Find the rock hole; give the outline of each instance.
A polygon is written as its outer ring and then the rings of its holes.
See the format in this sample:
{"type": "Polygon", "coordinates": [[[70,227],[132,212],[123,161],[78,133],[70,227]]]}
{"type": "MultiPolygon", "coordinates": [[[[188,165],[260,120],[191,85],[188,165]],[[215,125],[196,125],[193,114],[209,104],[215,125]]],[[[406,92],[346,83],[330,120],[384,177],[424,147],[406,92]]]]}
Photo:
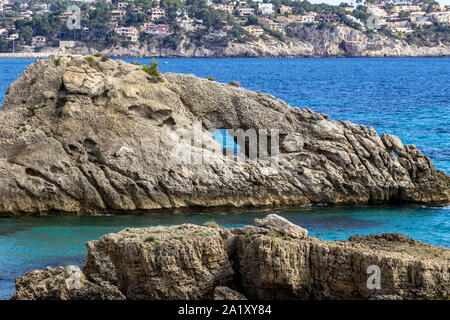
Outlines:
{"type": "Polygon", "coordinates": [[[96,146],[97,144],[96,142],[89,138],[86,138],[83,143],[83,145],[87,148],[92,148],[96,146]]]}
{"type": "Polygon", "coordinates": [[[59,97],[57,101],[56,102],[56,108],[60,108],[64,106],[66,104],[67,100],[67,98],[65,97],[59,97]]]}
{"type": "Polygon", "coordinates": [[[59,92],[67,92],[67,89],[65,87],[63,82],[62,81],[60,88],[59,87],[59,92]]]}
{"type": "Polygon", "coordinates": [[[26,168],[25,172],[27,175],[34,176],[40,176],[40,173],[34,169],[30,168],[26,168]]]}
{"type": "Polygon", "coordinates": [[[78,149],[75,145],[69,144],[68,147],[71,152],[78,152],[78,149]]]}
{"type": "Polygon", "coordinates": [[[172,119],[174,118],[170,116],[165,120],[163,122],[164,124],[169,126],[173,126],[172,127],[176,125],[176,123],[174,119],[172,119]]]}
{"type": "Polygon", "coordinates": [[[240,151],[240,145],[235,141],[234,137],[230,135],[228,131],[225,129],[219,129],[212,132],[213,139],[221,144],[223,153],[225,155],[229,154],[238,155],[240,151]]]}

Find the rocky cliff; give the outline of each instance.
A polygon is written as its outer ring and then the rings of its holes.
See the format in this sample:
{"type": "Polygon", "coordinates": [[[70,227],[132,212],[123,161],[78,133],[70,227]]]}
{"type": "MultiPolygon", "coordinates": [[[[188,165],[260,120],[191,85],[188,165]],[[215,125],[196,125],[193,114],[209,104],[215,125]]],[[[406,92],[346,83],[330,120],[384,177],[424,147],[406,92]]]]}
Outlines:
{"type": "Polygon", "coordinates": [[[328,116],[305,109],[294,108],[270,95],[181,74],[165,74],[161,80],[143,70],[142,66],[104,59],[78,56],[60,56],[38,61],[27,68],[23,75],[9,87],[0,110],[0,211],[3,215],[49,213],[72,214],[88,214],[142,210],[227,207],[272,207],[315,203],[362,204],[414,202],[446,204],[450,202],[450,176],[436,169],[428,157],[424,156],[414,145],[404,146],[398,138],[388,134],[378,135],[374,129],[344,121],[327,120],[328,116]],[[258,154],[254,154],[251,147],[234,132],[241,146],[241,155],[224,155],[220,144],[213,139],[209,131],[215,128],[253,130],[260,135],[258,154]],[[192,130],[200,120],[199,130],[192,130]]]}
{"type": "Polygon", "coordinates": [[[258,226],[247,226],[243,228],[229,230],[214,226],[204,227],[189,224],[169,227],[156,227],[141,229],[127,229],[115,234],[107,234],[99,240],[87,242],[88,256],[82,271],[73,266],[31,272],[21,276],[16,281],[16,292],[13,298],[19,300],[61,299],[65,300],[92,299],[247,299],[450,299],[450,250],[427,245],[398,234],[388,234],[365,236],[353,236],[347,241],[325,241],[309,237],[306,230],[293,224],[281,217],[273,214],[255,222],[258,226]]]}
{"type": "MultiPolygon", "coordinates": [[[[131,45],[125,48],[120,46],[103,49],[101,53],[116,57],[235,57],[431,57],[450,56],[450,43],[436,42],[425,45],[410,44],[403,40],[390,38],[380,33],[367,34],[356,29],[345,26],[326,27],[320,28],[316,26],[300,25],[287,26],[287,32],[290,36],[282,40],[266,35],[262,37],[251,37],[245,41],[230,41],[222,45],[209,44],[205,42],[194,42],[185,37],[173,48],[159,45],[131,45]]],[[[77,48],[77,50],[85,54],[89,53],[88,48],[77,48]]]]}

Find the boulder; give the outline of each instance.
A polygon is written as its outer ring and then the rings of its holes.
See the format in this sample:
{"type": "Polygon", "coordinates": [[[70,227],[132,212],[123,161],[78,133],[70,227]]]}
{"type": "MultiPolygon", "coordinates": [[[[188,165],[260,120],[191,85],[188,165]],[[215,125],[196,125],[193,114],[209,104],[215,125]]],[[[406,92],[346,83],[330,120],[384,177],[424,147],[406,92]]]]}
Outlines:
{"type": "Polygon", "coordinates": [[[292,133],[287,135],[283,141],[282,147],[288,152],[297,152],[302,151],[303,148],[305,143],[304,139],[301,134],[297,133],[292,133]]]}
{"type": "Polygon", "coordinates": [[[261,227],[267,228],[268,229],[277,231],[292,238],[303,239],[307,238],[309,232],[305,229],[292,223],[286,219],[278,215],[274,214],[270,214],[262,219],[255,219],[255,225],[261,227]]]}

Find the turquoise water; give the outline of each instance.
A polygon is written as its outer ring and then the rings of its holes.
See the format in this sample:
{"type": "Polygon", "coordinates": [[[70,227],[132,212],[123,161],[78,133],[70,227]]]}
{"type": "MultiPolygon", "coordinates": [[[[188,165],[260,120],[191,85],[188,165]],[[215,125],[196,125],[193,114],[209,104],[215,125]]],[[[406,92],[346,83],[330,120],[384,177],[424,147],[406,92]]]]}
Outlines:
{"type": "MultiPolygon", "coordinates": [[[[253,223],[254,218],[264,217],[269,212],[254,212],[235,214],[216,213],[210,214],[122,216],[94,217],[28,217],[0,219],[0,299],[7,299],[14,293],[14,279],[23,273],[48,266],[55,266],[72,264],[82,266],[86,254],[85,241],[96,239],[107,233],[116,232],[127,227],[180,224],[188,222],[200,225],[209,220],[214,220],[224,227],[238,227],[253,223]]],[[[385,232],[399,232],[424,242],[450,248],[450,207],[440,208],[428,208],[416,206],[397,207],[389,206],[379,207],[347,208],[315,207],[307,207],[278,212],[275,213],[285,216],[291,221],[308,229],[310,235],[329,240],[346,240],[351,235],[358,234],[362,235],[385,232]]]]}
{"type": "MultiPolygon", "coordinates": [[[[374,127],[378,133],[385,132],[397,135],[407,144],[413,143],[434,161],[436,167],[450,174],[450,59],[375,59],[157,59],[162,72],[192,73],[202,77],[210,76],[221,82],[239,81],[244,88],[270,93],[299,107],[309,107],[315,111],[328,113],[332,119],[348,120],[374,127]]],[[[146,226],[160,224],[176,224],[188,222],[200,224],[212,219],[227,227],[242,226],[268,213],[254,213],[226,214],[155,215],[145,216],[10,218],[0,219],[0,299],[8,299],[14,291],[14,279],[22,273],[45,267],[72,264],[81,265],[86,253],[84,245],[85,241],[99,238],[103,234],[134,226],[146,226]]],[[[359,208],[307,207],[280,212],[294,223],[309,229],[311,235],[328,240],[347,239],[350,235],[389,232],[399,232],[424,242],[450,248],[450,207],[434,208],[415,206],[394,207],[389,206],[359,208]]],[[[0,59],[0,101],[10,83],[16,79],[34,59],[0,59]]],[[[126,59],[149,64],[151,59],[126,59]]]]}

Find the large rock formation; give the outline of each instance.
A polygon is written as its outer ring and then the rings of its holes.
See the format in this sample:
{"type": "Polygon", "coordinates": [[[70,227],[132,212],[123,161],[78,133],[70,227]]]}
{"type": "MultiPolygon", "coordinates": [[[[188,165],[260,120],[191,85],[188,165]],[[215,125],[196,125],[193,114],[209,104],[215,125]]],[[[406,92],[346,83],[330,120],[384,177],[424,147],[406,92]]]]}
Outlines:
{"type": "Polygon", "coordinates": [[[85,214],[141,210],[176,209],[195,207],[239,207],[280,206],[319,203],[361,204],[391,202],[450,203],[450,176],[435,169],[431,161],[412,145],[404,146],[397,137],[385,133],[380,137],[374,129],[344,121],[327,121],[327,115],[315,113],[309,109],[294,108],[272,96],[187,75],[165,74],[163,82],[143,70],[142,66],[93,57],[61,56],[38,61],[27,68],[23,75],[9,87],[0,112],[0,213],[5,215],[46,213],[85,214]],[[279,154],[270,148],[268,157],[263,158],[264,148],[260,148],[257,160],[251,154],[251,147],[241,142],[242,154],[250,156],[250,161],[236,161],[237,157],[223,156],[220,144],[207,132],[214,128],[268,131],[268,144],[279,147],[279,154]],[[199,119],[202,123],[199,128],[200,142],[185,138],[199,119]],[[186,154],[194,159],[199,155],[202,160],[189,164],[183,160],[186,154]]]}
{"type": "Polygon", "coordinates": [[[96,241],[87,242],[88,256],[82,273],[73,266],[29,272],[16,279],[16,292],[13,299],[215,299],[224,300],[249,299],[450,299],[450,250],[427,245],[398,234],[388,234],[365,236],[353,236],[347,241],[325,241],[310,237],[302,238],[293,238],[288,235],[293,229],[291,223],[274,214],[264,221],[277,220],[275,228],[269,222],[258,228],[250,226],[240,229],[229,230],[217,227],[201,227],[189,224],[179,226],[136,229],[127,229],[115,234],[109,234],[96,241]],[[281,234],[280,229],[288,231],[281,234]]]}

